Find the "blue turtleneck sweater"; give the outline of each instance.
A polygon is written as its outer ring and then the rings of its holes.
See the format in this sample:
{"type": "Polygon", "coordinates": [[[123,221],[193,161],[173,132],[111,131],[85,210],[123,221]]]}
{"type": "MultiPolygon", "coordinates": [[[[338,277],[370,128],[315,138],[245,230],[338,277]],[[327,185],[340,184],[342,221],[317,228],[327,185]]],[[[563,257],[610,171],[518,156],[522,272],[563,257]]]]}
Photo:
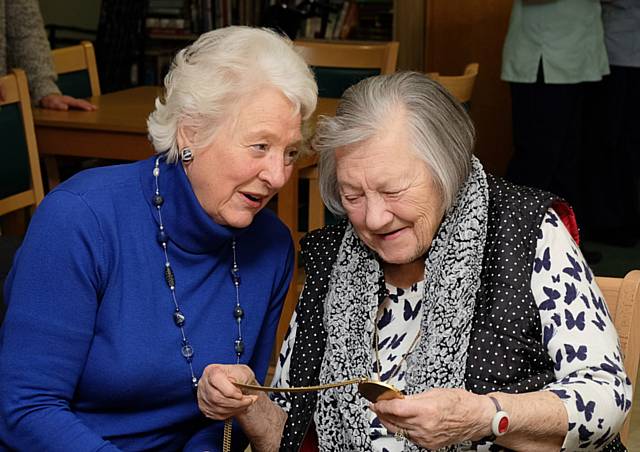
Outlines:
{"type": "MultiPolygon", "coordinates": [[[[19,450],[75,451],[138,450],[216,450],[221,447],[222,422],[207,421],[200,413],[191,388],[189,367],[180,353],[181,335],[172,318],[173,302],[163,276],[165,258],[156,238],[159,223],[151,199],[154,191],[153,158],[145,161],[83,172],[52,191],[37,210],[6,283],[7,314],[0,333],[0,442],[19,450]]],[[[241,362],[250,366],[260,380],[266,373],[282,304],[288,288],[293,262],[293,247],[288,229],[267,209],[260,212],[249,227],[241,230],[216,225],[201,208],[181,167],[162,163],[159,184],[163,196],[162,217],[170,240],[167,251],[175,274],[177,300],[186,317],[185,332],[195,351],[193,365],[197,377],[211,363],[235,364],[234,342],[238,333],[233,313],[236,297],[230,275],[232,236],[236,237],[237,258],[241,276],[240,301],[245,313],[241,328],[246,348],[241,362]]],[[[243,440],[236,435],[234,442],[238,446],[243,440]]]]}

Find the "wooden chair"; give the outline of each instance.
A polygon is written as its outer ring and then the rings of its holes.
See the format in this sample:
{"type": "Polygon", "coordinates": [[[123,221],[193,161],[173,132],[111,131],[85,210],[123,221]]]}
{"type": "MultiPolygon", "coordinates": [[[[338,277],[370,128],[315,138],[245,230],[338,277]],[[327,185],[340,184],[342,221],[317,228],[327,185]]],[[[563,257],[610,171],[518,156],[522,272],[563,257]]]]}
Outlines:
{"type": "Polygon", "coordinates": [[[84,40],[81,44],[52,50],[52,57],[55,70],[58,76],[57,84],[63,94],[79,98],[86,98],[100,95],[101,93],[94,49],[92,43],[84,40]]]}
{"type": "Polygon", "coordinates": [[[436,72],[427,73],[428,76],[442,85],[457,99],[462,103],[468,105],[471,99],[474,85],[478,74],[479,67],[479,63],[471,63],[466,66],[462,75],[456,76],[443,76],[436,72]]]}
{"type": "Polygon", "coordinates": [[[0,78],[0,84],[4,89],[4,99],[0,103],[0,133],[3,143],[0,149],[2,164],[0,168],[0,216],[29,207],[35,207],[42,201],[44,194],[40,168],[29,93],[27,80],[24,71],[14,68],[9,75],[0,78]]]}
{"type": "MultiPolygon", "coordinates": [[[[596,277],[596,281],[603,294],[620,339],[626,373],[635,387],[638,371],[640,356],[640,270],[632,270],[624,278],[596,277]]],[[[630,411],[620,432],[623,443],[627,442],[629,436],[631,415],[630,411]]]]}
{"type": "Polygon", "coordinates": [[[23,211],[27,208],[35,208],[42,200],[44,195],[35,136],[28,85],[25,73],[19,69],[14,69],[11,74],[0,78],[0,85],[4,90],[4,100],[0,101],[0,135],[2,142],[0,149],[0,208],[4,235],[0,236],[0,326],[4,317],[5,308],[3,290],[5,279],[11,267],[13,257],[21,242],[21,236],[26,228],[28,215],[23,211]]]}
{"type": "MultiPolygon", "coordinates": [[[[81,44],[55,49],[51,52],[54,68],[58,76],[57,84],[62,93],[77,98],[87,98],[101,94],[94,48],[91,42],[84,40],[81,44]]],[[[44,160],[46,168],[49,190],[60,184],[60,177],[58,167],[58,160],[52,156],[46,156],[44,160]]]]}
{"type": "Polygon", "coordinates": [[[363,79],[371,76],[392,73],[396,70],[399,43],[394,41],[389,42],[373,43],[310,41],[295,41],[294,45],[314,71],[319,86],[319,97],[330,98],[340,98],[345,89],[363,79]]]}

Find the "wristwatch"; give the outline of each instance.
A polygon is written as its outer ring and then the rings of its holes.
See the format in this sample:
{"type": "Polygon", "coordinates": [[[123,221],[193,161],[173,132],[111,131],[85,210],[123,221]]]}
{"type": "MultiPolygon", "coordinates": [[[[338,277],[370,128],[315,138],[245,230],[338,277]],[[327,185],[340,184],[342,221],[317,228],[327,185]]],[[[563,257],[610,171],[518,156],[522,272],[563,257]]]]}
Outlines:
{"type": "Polygon", "coordinates": [[[496,407],[496,412],[493,417],[491,423],[491,428],[492,434],[485,438],[484,437],[484,441],[494,442],[497,436],[501,436],[507,433],[509,428],[510,421],[509,414],[503,410],[499,402],[496,398],[492,396],[488,396],[496,407]]]}

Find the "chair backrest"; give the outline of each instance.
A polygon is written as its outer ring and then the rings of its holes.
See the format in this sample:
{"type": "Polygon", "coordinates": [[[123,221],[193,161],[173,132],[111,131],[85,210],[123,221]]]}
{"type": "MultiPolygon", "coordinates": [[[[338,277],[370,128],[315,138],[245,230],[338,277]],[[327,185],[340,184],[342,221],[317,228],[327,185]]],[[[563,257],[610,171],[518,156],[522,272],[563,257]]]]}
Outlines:
{"type": "Polygon", "coordinates": [[[55,70],[58,75],[57,84],[63,94],[79,98],[87,98],[93,96],[97,96],[101,94],[94,49],[90,41],[83,41],[81,44],[52,50],[52,56],[55,70]]]}
{"type": "Polygon", "coordinates": [[[0,199],[0,216],[30,206],[37,206],[44,197],[44,192],[40,169],[28,84],[24,71],[17,69],[13,69],[10,74],[0,78],[0,84],[4,90],[4,98],[0,103],[0,135],[2,142],[0,149],[0,199]]]}
{"type": "MultiPolygon", "coordinates": [[[[611,316],[619,336],[624,359],[625,369],[630,380],[635,385],[640,357],[640,270],[632,270],[624,278],[596,277],[596,281],[604,296],[611,316]]],[[[629,434],[631,413],[629,412],[620,435],[624,444],[628,438],[629,434]]]]}
{"type": "Polygon", "coordinates": [[[428,76],[441,84],[457,99],[462,103],[469,103],[471,99],[474,85],[479,71],[479,63],[471,63],[466,66],[462,75],[456,76],[443,76],[436,72],[427,73],[428,76]]]}
{"type": "Polygon", "coordinates": [[[347,88],[365,78],[376,75],[393,73],[396,69],[399,44],[395,41],[374,43],[334,42],[312,41],[295,41],[294,44],[306,61],[313,68],[318,84],[320,97],[339,98],[347,88]]]}

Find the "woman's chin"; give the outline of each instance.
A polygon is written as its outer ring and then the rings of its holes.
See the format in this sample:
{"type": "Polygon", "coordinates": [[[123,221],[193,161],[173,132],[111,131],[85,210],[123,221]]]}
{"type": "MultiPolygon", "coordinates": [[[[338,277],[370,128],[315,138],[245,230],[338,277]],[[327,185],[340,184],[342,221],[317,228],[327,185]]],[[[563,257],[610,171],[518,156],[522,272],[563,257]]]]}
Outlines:
{"type": "Polygon", "coordinates": [[[411,264],[422,257],[426,251],[423,252],[419,247],[413,244],[395,246],[379,247],[375,250],[383,262],[394,265],[400,265],[411,264]]]}
{"type": "Polygon", "coordinates": [[[405,254],[401,255],[395,254],[390,255],[381,255],[380,257],[383,262],[387,264],[396,265],[402,265],[412,263],[414,259],[409,255],[405,254]]]}
{"type": "Polygon", "coordinates": [[[224,216],[218,219],[213,218],[217,223],[224,226],[228,226],[239,229],[245,228],[251,225],[258,211],[252,212],[248,212],[244,211],[242,212],[236,212],[230,215],[224,216]]]}

